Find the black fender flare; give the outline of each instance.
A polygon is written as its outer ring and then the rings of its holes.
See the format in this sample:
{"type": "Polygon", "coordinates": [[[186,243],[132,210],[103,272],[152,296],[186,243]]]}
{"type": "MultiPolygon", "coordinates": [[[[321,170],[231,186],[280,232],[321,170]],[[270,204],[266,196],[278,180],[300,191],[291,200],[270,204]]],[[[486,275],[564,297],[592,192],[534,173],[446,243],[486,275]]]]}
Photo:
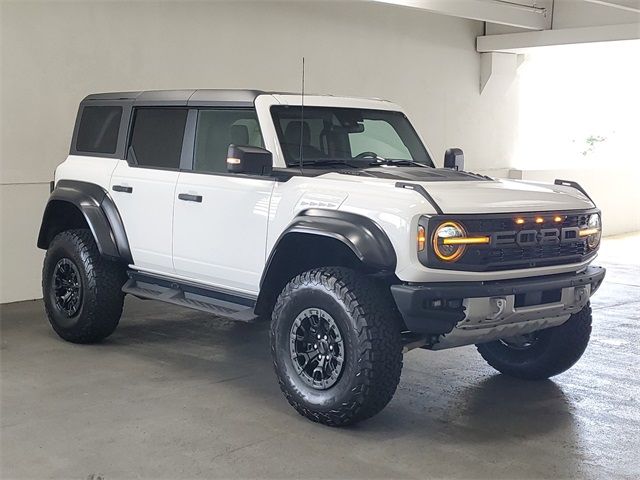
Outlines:
{"type": "Polygon", "coordinates": [[[397,261],[395,250],[387,235],[381,227],[371,219],[359,214],[335,210],[317,209],[306,209],[299,213],[282,233],[274,245],[271,251],[261,278],[260,286],[262,286],[280,246],[283,240],[290,234],[299,233],[329,237],[342,243],[350,249],[364,266],[372,270],[394,272],[397,261]]]}
{"type": "Polygon", "coordinates": [[[123,222],[115,204],[104,188],[96,184],[73,180],[59,180],[51,194],[45,208],[38,238],[37,246],[42,249],[47,249],[51,239],[50,231],[55,230],[55,223],[63,221],[55,215],[56,206],[65,203],[73,205],[79,210],[90,229],[101,255],[116,260],[133,263],[129,244],[123,222]]]}

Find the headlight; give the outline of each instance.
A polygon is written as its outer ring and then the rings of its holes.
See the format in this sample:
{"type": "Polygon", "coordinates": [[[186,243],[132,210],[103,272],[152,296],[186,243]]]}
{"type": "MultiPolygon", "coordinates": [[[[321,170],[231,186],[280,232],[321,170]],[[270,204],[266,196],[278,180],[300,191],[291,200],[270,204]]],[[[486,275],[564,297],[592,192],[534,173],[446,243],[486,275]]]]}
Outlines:
{"type": "Polygon", "coordinates": [[[466,249],[465,244],[449,243],[452,239],[462,238],[466,237],[466,233],[463,227],[459,223],[452,221],[446,221],[438,226],[435,230],[433,235],[432,242],[434,252],[439,259],[446,262],[455,262],[462,256],[466,249]]]}
{"type": "Polygon", "coordinates": [[[602,230],[601,229],[601,222],[600,215],[594,212],[589,218],[587,224],[587,228],[580,231],[580,236],[587,236],[587,245],[590,250],[595,250],[598,246],[600,242],[602,230]]]}

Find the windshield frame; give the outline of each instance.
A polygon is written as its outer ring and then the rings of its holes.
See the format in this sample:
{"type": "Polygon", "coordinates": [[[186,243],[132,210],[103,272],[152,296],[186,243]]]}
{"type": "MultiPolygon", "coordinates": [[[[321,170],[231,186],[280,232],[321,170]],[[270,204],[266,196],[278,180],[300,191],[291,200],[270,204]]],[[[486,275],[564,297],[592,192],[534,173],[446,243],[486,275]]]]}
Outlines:
{"type": "MultiPolygon", "coordinates": [[[[379,159],[390,161],[387,163],[383,161],[377,162],[375,158],[365,157],[368,161],[361,159],[337,157],[328,157],[320,159],[308,158],[303,155],[304,167],[314,167],[314,160],[318,161],[317,166],[325,169],[340,168],[341,164],[349,168],[365,168],[378,165],[391,165],[393,160],[413,162],[421,166],[435,168],[432,156],[411,122],[403,111],[398,109],[370,108],[357,106],[346,106],[320,105],[315,103],[311,105],[304,105],[305,113],[310,110],[319,110],[342,111],[372,112],[379,116],[392,115],[400,115],[406,123],[406,134],[412,137],[413,149],[407,144],[391,122],[387,122],[395,131],[409,153],[411,160],[399,159],[379,159]],[[361,162],[361,165],[354,166],[353,162],[361,162]],[[416,159],[416,152],[421,157],[416,159]]],[[[281,104],[271,104],[269,108],[269,114],[276,133],[278,143],[283,156],[283,160],[288,168],[299,167],[299,160],[288,158],[284,147],[285,143],[279,110],[290,110],[301,112],[302,106],[298,104],[289,105],[281,104]]]]}

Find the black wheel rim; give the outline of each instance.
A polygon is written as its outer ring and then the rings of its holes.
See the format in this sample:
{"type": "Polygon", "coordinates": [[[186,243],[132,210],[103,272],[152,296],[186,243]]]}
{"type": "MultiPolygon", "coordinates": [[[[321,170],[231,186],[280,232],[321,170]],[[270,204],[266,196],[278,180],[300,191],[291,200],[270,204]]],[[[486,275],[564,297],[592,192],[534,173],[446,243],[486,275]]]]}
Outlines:
{"type": "Polygon", "coordinates": [[[53,292],[55,304],[59,311],[68,317],[76,315],[80,309],[82,297],[82,289],[79,270],[73,262],[66,258],[61,258],[54,267],[53,280],[53,292]]]}
{"type": "Polygon", "coordinates": [[[525,334],[507,338],[499,340],[501,343],[507,347],[514,350],[526,350],[531,348],[537,343],[538,339],[537,331],[533,333],[525,334]]]}
{"type": "Polygon", "coordinates": [[[298,375],[303,381],[314,389],[323,390],[330,388],[338,381],[343,370],[345,356],[344,343],[339,329],[334,319],[324,309],[310,308],[301,312],[293,322],[290,332],[290,352],[293,365],[298,375]]]}

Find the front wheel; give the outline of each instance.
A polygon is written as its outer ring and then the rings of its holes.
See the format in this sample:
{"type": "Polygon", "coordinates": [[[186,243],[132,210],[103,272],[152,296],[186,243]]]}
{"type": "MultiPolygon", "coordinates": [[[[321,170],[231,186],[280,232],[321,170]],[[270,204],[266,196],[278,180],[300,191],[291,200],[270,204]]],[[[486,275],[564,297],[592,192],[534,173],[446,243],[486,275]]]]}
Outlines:
{"type": "Polygon", "coordinates": [[[583,309],[572,315],[566,322],[561,325],[520,336],[477,345],[477,349],[483,358],[494,368],[504,374],[519,378],[530,380],[542,380],[566,371],[578,361],[586,349],[590,338],[592,317],[590,305],[588,303],[583,309]]]}
{"type": "Polygon", "coordinates": [[[402,350],[399,317],[388,291],[366,277],[348,269],[332,267],[315,269],[297,276],[288,283],[276,301],[271,322],[271,348],[274,365],[281,389],[290,404],[302,415],[313,421],[332,426],[349,425],[373,416],[385,407],[396,391],[402,367],[402,350]]]}

